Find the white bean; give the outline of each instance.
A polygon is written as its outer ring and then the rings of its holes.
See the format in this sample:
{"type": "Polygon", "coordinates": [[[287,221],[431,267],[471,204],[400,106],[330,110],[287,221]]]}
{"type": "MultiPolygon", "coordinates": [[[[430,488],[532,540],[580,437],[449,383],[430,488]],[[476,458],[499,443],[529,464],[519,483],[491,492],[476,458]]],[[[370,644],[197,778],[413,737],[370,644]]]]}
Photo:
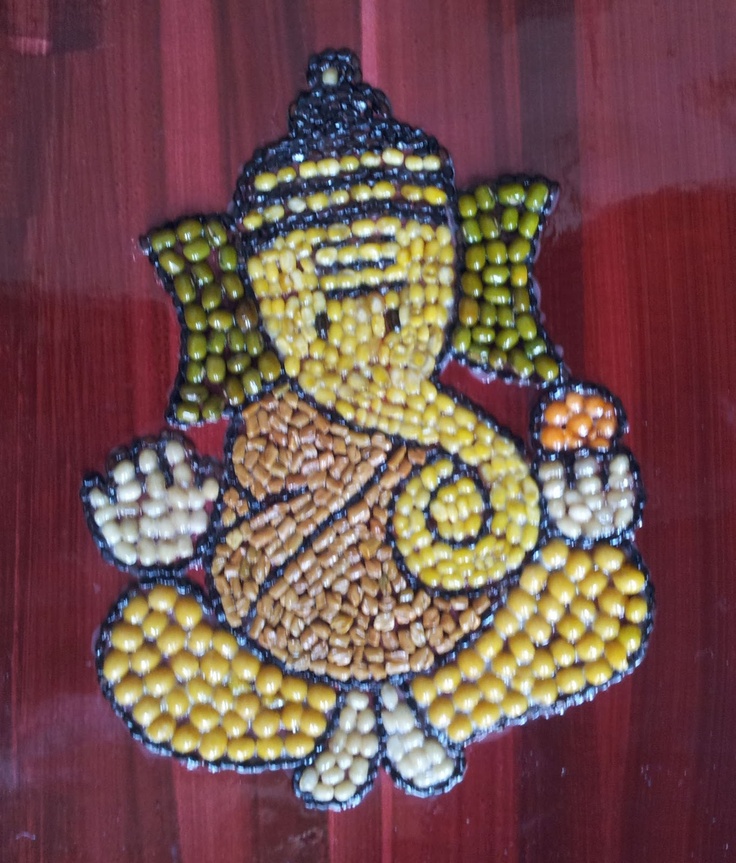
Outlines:
{"type": "Polygon", "coordinates": [[[390,684],[383,684],[381,691],[381,698],[386,709],[390,711],[396,708],[399,702],[398,690],[390,684]]]}
{"type": "Polygon", "coordinates": [[[619,507],[624,503],[625,503],[622,492],[610,490],[607,495],[607,502],[610,507],[615,510],[619,507]]]}
{"type": "Polygon", "coordinates": [[[409,752],[401,758],[401,761],[396,765],[399,773],[406,779],[412,779],[417,771],[416,760],[414,756],[414,752],[409,752]]]}
{"type": "Polygon", "coordinates": [[[440,763],[445,756],[445,751],[440,743],[435,738],[427,738],[424,746],[424,750],[429,760],[430,765],[436,765],[440,763]]]}
{"type": "Polygon", "coordinates": [[[216,500],[219,494],[220,489],[217,480],[213,477],[208,477],[202,485],[202,491],[206,500],[212,502],[216,500]]]}
{"type": "Polygon", "coordinates": [[[348,771],[349,778],[357,787],[361,787],[367,781],[369,769],[369,762],[366,758],[358,757],[353,760],[353,762],[348,771]]]}
{"type": "Polygon", "coordinates": [[[157,546],[151,539],[143,538],[139,540],[137,547],[137,555],[140,562],[143,566],[150,566],[156,563],[158,559],[157,546]]]}
{"type": "Polygon", "coordinates": [[[392,735],[388,737],[386,745],[386,753],[391,761],[394,763],[398,763],[405,753],[403,741],[400,735],[392,735]]]}
{"type": "Polygon", "coordinates": [[[107,522],[115,518],[117,514],[115,506],[110,505],[102,506],[96,510],[93,517],[96,524],[101,527],[103,525],[107,522]]]}
{"type": "Polygon", "coordinates": [[[404,735],[403,740],[404,746],[406,750],[416,749],[424,746],[426,739],[421,729],[414,727],[413,729],[404,735]]]}
{"type": "Polygon", "coordinates": [[[596,519],[592,519],[582,525],[583,533],[587,538],[597,538],[602,535],[603,531],[601,524],[596,519]]]}
{"type": "Polygon", "coordinates": [[[178,557],[177,548],[174,543],[167,541],[159,542],[158,548],[159,558],[164,565],[169,565],[175,561],[178,557]]]}
{"type": "Polygon", "coordinates": [[[166,540],[171,539],[177,534],[172,519],[168,516],[163,516],[157,520],[158,536],[162,539],[166,540]]]}
{"type": "Polygon", "coordinates": [[[602,486],[601,480],[599,476],[586,476],[580,478],[576,485],[581,494],[585,496],[592,495],[597,495],[601,492],[602,486]]]}
{"type": "Polygon", "coordinates": [[[345,749],[347,738],[347,734],[342,729],[338,728],[332,735],[329,741],[329,750],[336,754],[342,753],[345,749]]]}
{"type": "Polygon", "coordinates": [[[334,766],[326,770],[321,773],[321,781],[334,787],[343,781],[345,775],[345,771],[335,764],[334,766]]]}
{"type": "Polygon", "coordinates": [[[147,516],[154,519],[159,518],[167,512],[167,506],[164,500],[160,499],[145,498],[141,504],[141,511],[147,516]]]}
{"type": "Polygon", "coordinates": [[[137,517],[140,513],[140,508],[137,502],[130,502],[128,503],[119,503],[116,507],[116,516],[120,519],[137,517]]]}
{"type": "Polygon", "coordinates": [[[366,710],[369,704],[369,698],[367,693],[357,690],[351,690],[347,695],[346,702],[358,712],[366,710]]]}
{"type": "Polygon", "coordinates": [[[165,452],[166,458],[170,465],[174,466],[177,465],[183,461],[185,457],[185,450],[183,446],[179,441],[173,440],[168,440],[165,446],[165,452]]]}
{"type": "Polygon", "coordinates": [[[132,518],[125,518],[120,523],[120,528],[123,540],[133,544],[138,540],[139,532],[139,520],[132,518]]]}
{"type": "Polygon", "coordinates": [[[157,499],[162,499],[166,497],[167,490],[164,476],[160,471],[155,471],[148,475],[145,482],[146,488],[146,492],[150,498],[157,499]]]}
{"type": "Polygon", "coordinates": [[[356,792],[356,786],[350,780],[345,780],[336,786],[334,792],[334,798],[339,802],[345,802],[351,798],[356,792]]]}
{"type": "Polygon", "coordinates": [[[444,782],[451,777],[454,767],[454,762],[446,757],[439,764],[434,767],[434,781],[438,783],[444,782]]]}
{"type": "Polygon", "coordinates": [[[336,755],[330,751],[324,751],[315,759],[315,766],[319,773],[321,774],[330,769],[336,764],[336,755]]]}
{"type": "Polygon", "coordinates": [[[614,515],[614,524],[617,529],[625,529],[633,522],[634,516],[634,511],[632,507],[627,504],[616,511],[614,515]]]}
{"type": "Polygon", "coordinates": [[[613,523],[613,510],[609,503],[605,503],[596,514],[596,518],[601,525],[609,525],[613,523]]]}
{"type": "Polygon", "coordinates": [[[305,769],[299,781],[299,788],[304,793],[312,793],[317,785],[318,779],[318,774],[314,767],[310,766],[305,769]]]}
{"type": "Polygon", "coordinates": [[[556,500],[549,501],[548,506],[548,511],[551,518],[557,520],[565,516],[566,512],[564,501],[558,499],[556,500]]]}
{"type": "Polygon", "coordinates": [[[128,503],[136,501],[139,499],[142,493],[142,488],[140,483],[136,480],[133,480],[122,485],[119,485],[117,489],[117,501],[121,503],[128,503]]]}
{"type": "Polygon", "coordinates": [[[348,734],[355,729],[357,716],[355,709],[349,705],[347,705],[342,709],[339,719],[339,727],[348,734]]]}
{"type": "Polygon", "coordinates": [[[403,702],[397,706],[394,712],[395,721],[399,733],[406,734],[416,727],[415,719],[411,710],[407,704],[403,702]]]}
{"type": "Polygon", "coordinates": [[[177,557],[180,559],[185,559],[191,557],[194,553],[194,548],[190,535],[185,535],[183,536],[179,536],[176,540],[176,547],[177,557]]]}
{"type": "Polygon", "coordinates": [[[347,750],[354,756],[360,753],[363,738],[359,731],[355,731],[348,734],[345,745],[347,750]]]}
{"type": "Polygon", "coordinates": [[[588,457],[576,459],[574,465],[574,473],[577,478],[596,475],[598,471],[598,464],[595,458],[590,456],[588,457]]]}
{"type": "Polygon", "coordinates": [[[324,803],[329,802],[334,798],[334,790],[332,786],[319,782],[316,785],[312,791],[312,796],[316,801],[324,803]]]}
{"type": "Polygon", "coordinates": [[[378,752],[379,748],[379,740],[377,735],[373,733],[363,736],[361,741],[360,752],[362,756],[368,759],[372,759],[378,752]]]}
{"type": "Polygon", "coordinates": [[[609,474],[617,475],[622,475],[629,472],[630,465],[628,456],[621,452],[612,458],[609,465],[609,474]]]}
{"type": "Polygon", "coordinates": [[[120,527],[120,523],[114,520],[111,520],[104,523],[101,527],[101,533],[108,545],[113,546],[122,539],[122,532],[120,527]]]}
{"type": "Polygon", "coordinates": [[[175,483],[183,488],[188,488],[193,480],[193,474],[191,469],[186,462],[182,462],[175,465],[172,472],[175,483]]]}
{"type": "Polygon", "coordinates": [[[568,511],[569,517],[581,524],[588,522],[591,516],[591,511],[584,503],[577,503],[571,506],[570,506],[568,511]]]}
{"type": "Polygon", "coordinates": [[[175,531],[178,534],[191,534],[190,513],[185,510],[174,510],[168,517],[171,521],[175,531]]]}
{"type": "Polygon", "coordinates": [[[109,498],[97,487],[93,487],[89,493],[89,502],[93,509],[97,509],[105,506],[109,504],[109,498]]]}
{"type": "Polygon", "coordinates": [[[412,749],[411,753],[413,756],[415,761],[416,775],[421,774],[428,770],[430,767],[429,759],[425,753],[422,747],[412,749]]]}
{"type": "Polygon", "coordinates": [[[190,523],[192,534],[197,535],[203,533],[207,530],[209,523],[209,518],[207,514],[204,510],[190,512],[190,523]]]}
{"type": "Polygon", "coordinates": [[[352,756],[348,751],[342,750],[337,756],[337,766],[344,771],[347,771],[351,765],[353,760],[352,756]]]}
{"type": "Polygon", "coordinates": [[[548,480],[563,479],[564,477],[564,465],[559,461],[555,460],[553,461],[547,461],[540,464],[538,472],[539,478],[544,482],[548,480]]]}
{"type": "Polygon", "coordinates": [[[112,470],[112,475],[117,485],[124,485],[135,479],[135,467],[132,461],[125,459],[117,463],[112,470]]]}
{"type": "Polygon", "coordinates": [[[168,489],[166,497],[169,506],[174,509],[189,509],[189,500],[187,491],[177,486],[173,486],[168,489]]]}
{"type": "Polygon", "coordinates": [[[361,710],[357,717],[356,726],[360,733],[365,734],[373,730],[375,723],[375,716],[372,710],[366,707],[367,708],[361,710]]]}
{"type": "Polygon", "coordinates": [[[158,469],[159,465],[158,456],[154,449],[146,448],[141,450],[138,456],[138,465],[141,472],[146,475],[158,469]]]}
{"type": "Polygon", "coordinates": [[[577,522],[568,516],[565,516],[557,520],[557,526],[564,535],[572,539],[576,539],[580,537],[582,531],[580,523],[577,522]]]}
{"type": "Polygon", "coordinates": [[[554,479],[546,482],[543,488],[544,496],[549,500],[562,498],[565,491],[565,483],[563,479],[554,479]]]}
{"type": "Polygon", "coordinates": [[[139,532],[142,536],[153,539],[157,539],[159,535],[158,521],[145,515],[139,522],[139,532]]]}
{"type": "Polygon", "coordinates": [[[585,503],[592,512],[597,512],[603,505],[604,500],[604,496],[602,493],[600,494],[589,495],[585,497],[585,503]]]}
{"type": "Polygon", "coordinates": [[[129,543],[121,540],[114,545],[113,550],[113,555],[127,565],[131,565],[135,563],[137,559],[137,555],[135,547],[129,543]]]}
{"type": "Polygon", "coordinates": [[[193,487],[188,490],[188,505],[190,510],[202,509],[204,506],[206,501],[204,493],[199,489],[193,487]]]}

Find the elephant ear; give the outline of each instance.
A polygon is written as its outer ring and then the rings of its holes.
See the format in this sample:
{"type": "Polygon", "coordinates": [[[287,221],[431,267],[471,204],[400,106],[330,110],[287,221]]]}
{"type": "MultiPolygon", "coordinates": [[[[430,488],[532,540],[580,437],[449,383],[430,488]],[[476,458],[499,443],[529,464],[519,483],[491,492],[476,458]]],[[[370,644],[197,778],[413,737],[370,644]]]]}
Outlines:
{"type": "Polygon", "coordinates": [[[217,421],[240,411],[243,405],[258,398],[283,378],[282,365],[263,328],[258,307],[249,285],[247,274],[239,249],[239,235],[233,220],[225,214],[191,216],[152,230],[139,241],[154,267],[159,280],[173,299],[181,328],[180,363],[167,414],[167,421],[173,425],[184,427],[217,421]]]}
{"type": "Polygon", "coordinates": [[[556,203],[559,187],[542,177],[515,176],[502,178],[458,195],[458,221],[461,227],[462,245],[459,254],[461,277],[461,287],[457,321],[451,340],[452,353],[458,361],[509,383],[549,384],[558,380],[565,373],[560,355],[544,328],[539,307],[538,290],[532,274],[544,226],[556,203]]]}

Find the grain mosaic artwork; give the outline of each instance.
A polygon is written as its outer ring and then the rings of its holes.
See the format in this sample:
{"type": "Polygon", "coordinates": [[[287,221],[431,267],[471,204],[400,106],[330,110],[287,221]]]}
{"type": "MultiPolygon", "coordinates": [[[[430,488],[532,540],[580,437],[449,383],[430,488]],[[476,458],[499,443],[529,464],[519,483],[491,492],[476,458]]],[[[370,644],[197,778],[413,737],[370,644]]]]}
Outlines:
{"type": "Polygon", "coordinates": [[[137,579],[108,613],[96,644],[101,689],[132,735],[152,751],[213,770],[293,769],[294,790],[307,806],[339,810],[358,804],[383,769],[406,792],[426,797],[447,791],[463,778],[468,743],[590,699],[636,667],[644,655],[652,626],[653,590],[634,540],[645,502],[639,466],[622,443],[628,424],[619,399],[602,387],[575,379],[544,327],[532,265],[559,189],[543,177],[510,176],[457,193],[451,158],[435,139],[394,119],[385,95],[362,82],[358,58],[346,51],[327,51],[310,60],[307,89],[289,109],[289,133],[246,163],[227,214],[188,216],[149,232],[140,242],[176,309],[181,328],[180,364],[160,437],[137,440],[111,454],[105,475],[87,476],[80,492],[89,527],[106,560],[137,579]],[[537,390],[526,443],[438,379],[450,360],[466,364],[480,375],[537,390]],[[179,430],[225,420],[228,425],[222,462],[201,457],[179,430]],[[192,579],[195,566],[205,569],[205,590],[192,579]]]}

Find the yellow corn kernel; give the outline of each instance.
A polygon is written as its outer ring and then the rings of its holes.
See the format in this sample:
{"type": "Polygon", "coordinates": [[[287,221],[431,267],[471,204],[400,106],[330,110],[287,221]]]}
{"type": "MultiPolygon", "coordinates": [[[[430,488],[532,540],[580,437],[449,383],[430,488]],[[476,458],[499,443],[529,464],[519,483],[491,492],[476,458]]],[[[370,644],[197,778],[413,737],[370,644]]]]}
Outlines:
{"type": "Polygon", "coordinates": [[[622,550],[606,544],[596,546],[593,552],[593,558],[595,565],[607,575],[611,575],[619,570],[625,559],[625,555],[622,550]]]}
{"type": "Polygon", "coordinates": [[[381,164],[381,158],[379,154],[371,151],[365,151],[360,156],[360,161],[363,166],[371,168],[378,168],[381,164]]]}
{"type": "Polygon", "coordinates": [[[317,165],[313,161],[307,160],[298,165],[299,176],[304,179],[311,179],[318,175],[317,165]]]}
{"type": "Polygon", "coordinates": [[[427,714],[430,723],[437,728],[444,729],[448,727],[454,718],[455,714],[454,706],[451,699],[446,696],[442,696],[435,699],[429,707],[427,714]]]}
{"type": "Polygon", "coordinates": [[[340,167],[343,172],[347,173],[351,173],[357,170],[360,166],[360,162],[358,158],[352,155],[345,155],[340,160],[340,167]]]}
{"type": "Polygon", "coordinates": [[[292,166],[287,166],[280,169],[277,174],[277,179],[279,183],[289,183],[293,182],[296,178],[297,174],[295,170],[292,166]]]}
{"type": "Polygon", "coordinates": [[[550,650],[542,648],[537,650],[531,664],[532,671],[537,679],[548,679],[553,677],[556,671],[556,667],[555,660],[550,650]]]}
{"type": "Polygon", "coordinates": [[[228,758],[237,763],[242,763],[249,760],[254,756],[256,747],[255,740],[249,737],[240,737],[229,741],[227,748],[227,752],[228,758]]]}
{"type": "Polygon", "coordinates": [[[556,683],[552,680],[538,680],[532,687],[529,699],[533,702],[543,706],[551,706],[557,700],[558,694],[558,688],[556,683]]]}
{"type": "Polygon", "coordinates": [[[388,181],[379,181],[372,187],[373,195],[376,199],[383,200],[389,199],[393,197],[396,191],[394,185],[388,181]]]}
{"type": "Polygon", "coordinates": [[[478,639],[473,648],[485,662],[490,662],[498,653],[502,649],[504,642],[500,635],[496,632],[492,630],[486,632],[478,639]]]}
{"type": "Polygon", "coordinates": [[[276,175],[270,172],[266,172],[256,176],[254,179],[254,185],[257,190],[266,192],[269,191],[275,187],[278,181],[276,175]]]}
{"type": "Polygon", "coordinates": [[[382,154],[383,161],[387,164],[393,166],[401,166],[404,161],[404,154],[399,150],[395,148],[386,148],[382,154]]]}
{"type": "Polygon", "coordinates": [[[340,164],[336,158],[327,158],[320,160],[317,164],[317,170],[321,176],[329,177],[336,176],[340,171],[340,164]]]}
{"type": "Polygon", "coordinates": [[[527,710],[528,706],[527,698],[522,694],[518,692],[509,691],[501,704],[501,709],[510,719],[518,718],[527,710]]]}
{"type": "Polygon", "coordinates": [[[259,758],[266,762],[272,762],[277,760],[282,757],[284,744],[280,737],[259,738],[256,743],[256,752],[259,758]]]}
{"type": "Polygon", "coordinates": [[[578,692],[584,687],[586,682],[583,668],[577,667],[562,668],[557,674],[556,679],[557,685],[560,693],[568,695],[578,692]]]}
{"type": "Polygon", "coordinates": [[[313,211],[319,211],[326,208],[329,204],[328,196],[324,193],[321,192],[308,196],[306,200],[308,208],[313,211]]]}
{"type": "Polygon", "coordinates": [[[447,200],[447,195],[445,191],[437,187],[426,187],[424,190],[424,198],[430,205],[437,206],[444,205],[447,200]]]}

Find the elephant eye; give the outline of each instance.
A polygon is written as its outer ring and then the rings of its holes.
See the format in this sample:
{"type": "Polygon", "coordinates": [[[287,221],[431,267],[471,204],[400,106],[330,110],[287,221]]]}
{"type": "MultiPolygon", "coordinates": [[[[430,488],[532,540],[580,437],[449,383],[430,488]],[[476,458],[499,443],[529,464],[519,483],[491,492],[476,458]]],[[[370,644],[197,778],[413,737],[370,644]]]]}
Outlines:
{"type": "Polygon", "coordinates": [[[398,311],[395,309],[388,309],[385,313],[384,317],[385,319],[386,332],[398,332],[400,328],[400,321],[398,311]]]}
{"type": "Polygon", "coordinates": [[[316,316],[315,323],[317,331],[320,338],[324,340],[327,336],[329,325],[329,320],[327,315],[325,312],[321,312],[316,316]]]}

